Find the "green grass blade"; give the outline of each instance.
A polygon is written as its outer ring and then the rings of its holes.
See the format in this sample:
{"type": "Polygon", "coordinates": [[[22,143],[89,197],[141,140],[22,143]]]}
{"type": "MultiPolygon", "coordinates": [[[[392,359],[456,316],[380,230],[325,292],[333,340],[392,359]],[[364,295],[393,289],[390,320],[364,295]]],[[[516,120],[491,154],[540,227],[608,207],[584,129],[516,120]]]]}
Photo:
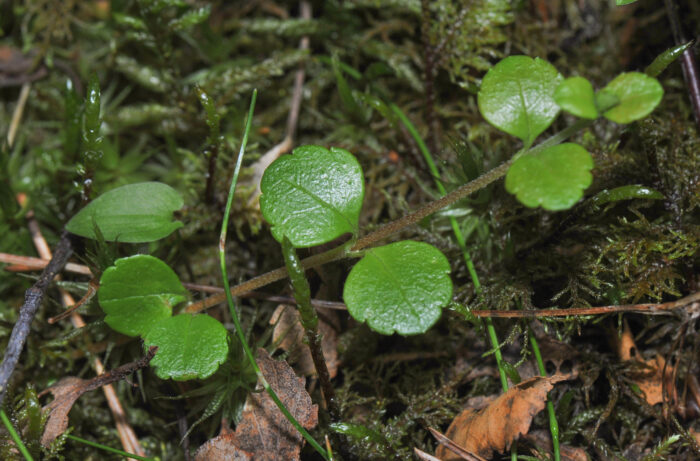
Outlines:
{"type": "Polygon", "coordinates": [[[259,380],[271,398],[286,418],[302,435],[311,446],[326,460],[331,459],[326,451],[293,416],[280,400],[263,375],[246,340],[240,321],[235,303],[230,291],[230,287],[226,268],[225,247],[229,217],[236,186],[252,122],[253,113],[257,96],[257,90],[254,90],[252,96],[241,145],[229,191],[219,240],[219,256],[224,288],[229,308],[235,327],[237,336],[241,342],[247,357],[254,369],[259,380]]]}
{"type": "Polygon", "coordinates": [[[77,442],[87,445],[109,452],[120,455],[126,458],[139,460],[142,461],[155,461],[155,459],[153,458],[144,457],[113,448],[105,445],[68,434],[66,437],[77,442]]]}
{"type": "Polygon", "coordinates": [[[34,461],[31,455],[13,426],[4,411],[0,409],[0,417],[3,423],[10,434],[18,449],[27,461],[34,461]]]}

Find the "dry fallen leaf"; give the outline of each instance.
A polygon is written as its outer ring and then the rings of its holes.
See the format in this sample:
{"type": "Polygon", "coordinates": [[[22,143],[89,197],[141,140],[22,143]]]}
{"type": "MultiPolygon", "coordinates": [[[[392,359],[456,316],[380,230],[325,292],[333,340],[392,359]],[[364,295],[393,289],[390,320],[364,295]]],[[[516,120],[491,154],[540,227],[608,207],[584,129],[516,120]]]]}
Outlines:
{"type": "Polygon", "coordinates": [[[62,379],[53,386],[46,390],[54,396],[54,400],[44,407],[44,410],[50,411],[49,417],[41,440],[42,445],[47,447],[60,435],[67,429],[68,423],[68,415],[73,405],[81,395],[89,390],[86,385],[88,381],[75,377],[67,377],[62,379]]]}
{"type": "MultiPolygon", "coordinates": [[[[287,460],[292,461],[300,459],[300,451],[304,441],[301,434],[288,422],[269,395],[265,391],[249,394],[244,408],[242,418],[234,432],[223,428],[220,435],[201,446],[196,453],[196,461],[240,460],[253,459],[257,461],[287,460]]],[[[311,399],[304,386],[304,379],[298,377],[286,362],[272,359],[264,349],[259,349],[256,359],[263,375],[280,399],[304,428],[311,429],[318,423],[318,407],[312,403],[311,399]]]]}
{"type": "Polygon", "coordinates": [[[99,388],[103,386],[120,380],[139,369],[146,367],[157,351],[157,347],[151,347],[145,357],[118,367],[89,380],[85,380],[75,377],[67,377],[62,379],[57,383],[41,392],[39,396],[50,393],[54,396],[54,400],[45,406],[43,410],[49,412],[48,420],[42,435],[41,444],[47,447],[68,428],[68,414],[74,404],[82,394],[99,388]]]}
{"type": "Polygon", "coordinates": [[[633,338],[629,325],[625,322],[624,328],[621,336],[617,339],[618,353],[622,361],[634,362],[640,365],[640,371],[631,375],[632,380],[639,388],[643,392],[645,400],[651,405],[663,402],[664,398],[664,383],[666,386],[666,392],[669,393],[671,403],[677,401],[677,394],[675,386],[673,382],[673,366],[667,365],[663,357],[657,354],[655,358],[646,360],[640,355],[633,338]]]}
{"type": "MultiPolygon", "coordinates": [[[[476,411],[469,409],[464,411],[457,416],[450,425],[445,435],[453,442],[468,452],[489,459],[494,452],[502,452],[508,449],[514,440],[522,434],[526,434],[535,415],[544,409],[548,391],[552,389],[554,384],[564,380],[571,379],[571,375],[555,375],[550,377],[535,377],[520,383],[507,391],[482,410],[476,411]]],[[[436,456],[445,461],[454,461],[462,459],[441,444],[436,451],[436,456]]]]}
{"type": "MultiPolygon", "coordinates": [[[[273,332],[273,343],[279,342],[279,347],[290,353],[289,360],[300,374],[307,376],[315,375],[316,372],[308,346],[304,342],[304,329],[301,324],[298,310],[291,306],[280,304],[271,317],[270,323],[275,325],[273,332]]],[[[338,367],[338,356],[337,347],[338,339],[336,330],[321,317],[318,324],[319,331],[322,336],[322,351],[331,380],[337,375],[338,367]]]]}
{"type": "Polygon", "coordinates": [[[195,456],[195,461],[253,461],[254,454],[241,449],[236,446],[236,433],[226,426],[222,426],[220,433],[217,437],[209,440],[198,449],[195,456]]]}

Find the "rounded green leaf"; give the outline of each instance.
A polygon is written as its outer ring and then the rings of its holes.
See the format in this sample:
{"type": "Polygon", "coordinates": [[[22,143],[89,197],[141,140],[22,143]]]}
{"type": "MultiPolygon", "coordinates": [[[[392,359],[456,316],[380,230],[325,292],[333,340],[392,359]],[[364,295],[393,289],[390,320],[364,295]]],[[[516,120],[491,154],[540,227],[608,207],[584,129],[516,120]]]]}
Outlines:
{"type": "Polygon", "coordinates": [[[592,176],[590,171],[593,167],[593,161],[589,153],[580,145],[572,143],[564,143],[547,148],[539,152],[518,158],[510,168],[506,176],[505,186],[509,193],[515,194],[520,202],[529,207],[541,206],[546,209],[554,211],[567,209],[574,205],[582,196],[584,191],[592,182],[592,176]]]}
{"type": "Polygon", "coordinates": [[[376,331],[385,334],[398,333],[404,335],[424,333],[439,319],[443,307],[450,301],[452,293],[452,283],[450,277],[450,264],[444,255],[436,248],[426,243],[411,241],[402,241],[384,246],[368,250],[365,255],[352,269],[345,283],[343,297],[349,312],[355,319],[361,322],[367,321],[368,325],[376,331]]]}
{"type": "Polygon", "coordinates": [[[211,376],[226,359],[228,352],[228,332],[220,322],[210,316],[202,314],[193,315],[187,314],[183,314],[161,320],[148,331],[144,338],[144,347],[158,346],[158,351],[150,363],[155,369],[156,374],[163,379],[171,378],[178,381],[188,380],[197,378],[202,379],[211,376]]]}
{"type": "Polygon", "coordinates": [[[598,111],[596,106],[594,89],[590,81],[582,77],[573,77],[565,80],[557,87],[554,94],[554,98],[557,104],[564,110],[578,117],[589,119],[596,119],[598,116],[598,111]]]}
{"type": "Polygon", "coordinates": [[[99,196],[80,211],[67,223],[66,228],[69,232],[85,237],[95,239],[95,225],[99,228],[105,240],[134,243],[155,241],[165,237],[183,225],[180,221],[173,221],[173,212],[183,207],[183,200],[179,193],[166,184],[155,182],[143,182],[124,186],[113,189],[99,196]]]}
{"type": "Polygon", "coordinates": [[[560,109],[553,96],[555,90],[562,79],[556,68],[546,61],[538,58],[534,59],[526,56],[511,56],[502,60],[487,72],[483,80],[478,95],[478,103],[481,114],[489,123],[502,130],[521,139],[526,145],[530,145],[555,119],[560,109]]]}
{"type": "Polygon", "coordinates": [[[616,96],[619,100],[619,104],[602,114],[610,120],[617,123],[624,124],[643,118],[650,114],[659,103],[663,96],[663,89],[658,80],[645,74],[638,72],[621,73],[607,85],[604,90],[616,96]]]}
{"type": "Polygon", "coordinates": [[[115,261],[115,265],[108,268],[101,277],[98,295],[99,303],[106,315],[105,321],[112,329],[130,336],[144,335],[153,325],[162,319],[171,316],[172,307],[186,300],[186,291],[171,268],[159,259],[148,255],[136,255],[115,261]]]}
{"type": "Polygon", "coordinates": [[[295,247],[310,247],[328,242],[346,233],[357,233],[359,216],[364,194],[364,183],[362,169],[353,155],[344,149],[336,148],[327,149],[319,146],[307,145],[295,149],[292,155],[282,156],[270,165],[265,172],[261,181],[261,192],[260,205],[263,215],[272,226],[271,230],[275,238],[279,241],[286,235],[295,247]]]}

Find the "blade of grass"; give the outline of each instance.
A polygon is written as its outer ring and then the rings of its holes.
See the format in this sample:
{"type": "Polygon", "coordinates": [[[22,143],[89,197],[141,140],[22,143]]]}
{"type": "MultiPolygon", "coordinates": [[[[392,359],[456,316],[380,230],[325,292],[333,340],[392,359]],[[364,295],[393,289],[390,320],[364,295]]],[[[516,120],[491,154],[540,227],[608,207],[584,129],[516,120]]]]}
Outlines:
{"type": "Polygon", "coordinates": [[[111,447],[75,436],[67,433],[66,438],[73,440],[77,442],[97,448],[102,450],[120,455],[126,458],[139,460],[142,461],[155,461],[155,459],[153,458],[144,457],[130,453],[111,447]]]}
{"type": "Polygon", "coordinates": [[[226,267],[225,246],[229,217],[236,186],[250,130],[258,90],[254,90],[252,96],[241,145],[227,199],[219,241],[219,256],[224,288],[229,308],[235,327],[237,335],[242,344],[246,355],[254,369],[258,379],[266,391],[285,417],[302,435],[311,446],[325,459],[330,461],[331,458],[326,451],[293,416],[281,401],[264,377],[258,365],[248,344],[239,319],[237,307],[231,294],[226,267]]]}
{"type": "MultiPolygon", "coordinates": [[[[559,430],[558,422],[556,418],[555,410],[552,402],[548,400],[546,405],[548,413],[549,419],[550,430],[552,438],[552,442],[554,457],[555,461],[560,461],[561,459],[560,451],[559,430]]],[[[536,359],[540,375],[547,376],[546,371],[538,344],[533,332],[529,336],[532,349],[536,359]]]]}
{"type": "MultiPolygon", "coordinates": [[[[400,108],[393,103],[389,106],[414,139],[427,164],[438,190],[442,196],[446,196],[447,192],[440,179],[439,172],[433,159],[431,154],[417,129],[400,108]]],[[[454,234],[461,251],[474,286],[475,292],[478,295],[481,291],[481,285],[469,252],[467,248],[464,236],[454,216],[450,216],[450,223],[454,234]]],[[[502,388],[505,393],[508,389],[508,384],[505,370],[503,364],[503,359],[494,325],[491,318],[485,317],[485,322],[489,340],[492,346],[496,360],[502,388]]],[[[517,461],[517,446],[515,442],[511,447],[511,461],[517,461]]]]}
{"type": "Polygon", "coordinates": [[[34,461],[31,455],[13,426],[4,411],[0,409],[0,417],[3,423],[10,434],[17,448],[27,461],[34,461]]]}

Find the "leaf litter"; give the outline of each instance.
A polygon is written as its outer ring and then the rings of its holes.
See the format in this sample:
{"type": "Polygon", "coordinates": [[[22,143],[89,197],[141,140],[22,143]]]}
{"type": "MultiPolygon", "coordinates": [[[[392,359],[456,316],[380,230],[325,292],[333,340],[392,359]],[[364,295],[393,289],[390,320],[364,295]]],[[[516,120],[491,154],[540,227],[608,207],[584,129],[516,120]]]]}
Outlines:
{"type": "MultiPolygon", "coordinates": [[[[300,452],[304,441],[301,435],[283,415],[269,395],[265,391],[250,393],[244,406],[242,418],[233,432],[223,424],[220,434],[215,438],[208,441],[197,450],[195,457],[196,461],[235,460],[244,460],[269,461],[282,459],[292,461],[300,459],[300,452]]],[[[286,362],[273,359],[266,350],[259,348],[256,359],[264,377],[283,403],[304,428],[311,429],[318,423],[318,406],[313,403],[305,388],[304,379],[297,377],[293,370],[286,362]]]]}

